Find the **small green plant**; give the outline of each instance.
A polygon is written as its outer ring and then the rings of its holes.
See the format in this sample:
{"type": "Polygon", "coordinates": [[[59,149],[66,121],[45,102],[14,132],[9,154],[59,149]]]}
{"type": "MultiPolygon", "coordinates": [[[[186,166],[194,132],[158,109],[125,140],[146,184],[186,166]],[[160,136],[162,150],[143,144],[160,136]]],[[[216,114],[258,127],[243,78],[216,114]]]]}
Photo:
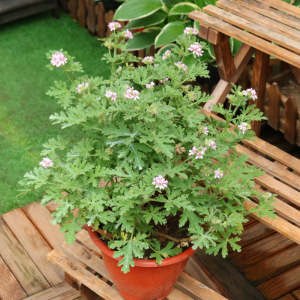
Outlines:
{"type": "Polygon", "coordinates": [[[50,139],[43,147],[41,166],[26,174],[20,184],[24,187],[22,194],[35,190],[44,190],[43,206],[52,201],[59,204],[53,215],[53,224],[60,223],[68,243],[74,243],[76,234],[85,223],[104,233],[109,247],[115,250],[115,257],[124,256],[119,264],[126,274],[134,264],[133,258],[144,258],[146,251],[159,265],[165,257],[177,255],[184,247],[203,248],[210,254],[221,252],[226,257],[228,244],[235,250],[240,251],[237,234],[243,232],[243,223],[247,222],[245,216],[254,211],[260,216],[275,217],[272,205],[273,196],[268,194],[263,195],[254,189],[254,178],[263,174],[258,168],[245,164],[247,156],[238,154],[234,147],[244,139],[251,139],[254,135],[248,125],[253,120],[262,120],[262,113],[253,106],[246,106],[247,101],[256,96],[253,90],[242,91],[236,86],[228,97],[231,103],[228,110],[221,105],[213,107],[215,111],[224,115],[226,121],[218,121],[205,115],[200,106],[212,97],[200,91],[199,86],[186,85],[198,76],[208,77],[206,66],[200,59],[206,45],[197,43],[193,30],[189,29],[178,39],[176,47],[165,52],[163,56],[157,55],[143,59],[145,66],[135,68],[131,63],[140,60],[127,52],[118,53],[118,49],[126,50],[126,38],[131,38],[131,33],[114,31],[121,25],[115,22],[108,24],[113,31],[110,37],[102,40],[109,50],[103,58],[112,67],[110,80],[81,74],[82,70],[81,64],[62,50],[47,53],[51,62],[48,66],[50,70],[57,67],[66,72],[70,82],[56,82],[47,95],[56,98],[63,110],[50,116],[52,122],[64,128],[74,126],[81,137],[77,140],[66,140],[60,137],[50,139]],[[259,198],[259,205],[248,212],[242,203],[253,197],[259,198]],[[184,62],[192,53],[195,58],[188,68],[184,62]],[[77,216],[71,212],[79,208],[77,216]],[[170,225],[175,226],[175,231],[171,232],[170,225]]]}

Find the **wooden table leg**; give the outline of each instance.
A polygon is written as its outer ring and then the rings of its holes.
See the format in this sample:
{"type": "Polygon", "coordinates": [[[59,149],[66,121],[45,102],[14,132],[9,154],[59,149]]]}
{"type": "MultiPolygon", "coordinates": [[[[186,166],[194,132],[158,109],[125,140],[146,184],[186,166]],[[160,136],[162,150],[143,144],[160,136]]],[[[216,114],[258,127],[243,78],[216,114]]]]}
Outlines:
{"type": "MultiPolygon", "coordinates": [[[[269,62],[270,55],[267,54],[259,50],[256,50],[255,59],[253,69],[253,75],[251,85],[252,88],[256,91],[258,99],[256,100],[251,100],[248,105],[256,104],[256,107],[262,111],[263,111],[264,107],[264,103],[265,91],[267,81],[269,62]]],[[[253,121],[251,124],[252,130],[254,130],[257,136],[259,136],[261,127],[261,122],[257,121],[253,121]]]]}

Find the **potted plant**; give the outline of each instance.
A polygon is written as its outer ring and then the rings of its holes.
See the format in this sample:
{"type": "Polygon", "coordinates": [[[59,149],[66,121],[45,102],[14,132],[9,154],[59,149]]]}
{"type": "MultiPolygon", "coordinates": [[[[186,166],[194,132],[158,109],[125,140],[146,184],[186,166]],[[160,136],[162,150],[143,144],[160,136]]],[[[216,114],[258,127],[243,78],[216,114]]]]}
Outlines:
{"type": "Polygon", "coordinates": [[[58,99],[63,110],[50,116],[53,123],[62,125],[62,129],[71,126],[76,126],[80,139],[68,141],[60,137],[50,139],[43,147],[41,166],[26,174],[20,184],[24,187],[23,194],[38,189],[46,190],[42,202],[43,206],[52,200],[59,205],[53,215],[53,223],[60,223],[68,243],[73,243],[76,238],[75,234],[86,224],[93,240],[101,249],[104,261],[121,295],[126,299],[161,299],[169,293],[186,264],[188,257],[199,248],[204,249],[210,254],[216,254],[220,251],[226,257],[228,244],[235,250],[240,251],[237,234],[241,233],[248,213],[242,203],[251,197],[258,197],[259,205],[250,211],[262,216],[275,217],[272,205],[273,196],[268,194],[263,196],[253,188],[254,178],[263,174],[261,170],[246,164],[247,156],[238,154],[234,146],[244,139],[251,139],[254,135],[249,126],[251,120],[262,120],[262,113],[252,106],[246,107],[247,100],[257,97],[254,90],[241,91],[237,86],[228,97],[231,103],[228,110],[221,105],[213,107],[215,111],[224,115],[226,121],[218,121],[205,115],[200,106],[212,97],[202,93],[198,86],[185,85],[197,76],[209,77],[205,63],[201,62],[201,56],[206,45],[196,42],[195,30],[189,28],[177,41],[177,46],[162,55],[142,59],[145,66],[136,68],[130,63],[140,60],[127,52],[118,53],[117,49],[126,50],[126,40],[132,37],[130,31],[118,32],[119,23],[113,22],[108,25],[113,32],[109,38],[102,39],[109,52],[103,57],[111,66],[111,77],[107,81],[99,77],[81,76],[82,66],[62,50],[48,53],[50,69],[58,67],[65,71],[71,83],[57,82],[47,94],[58,99]],[[185,64],[185,60],[192,53],[195,59],[188,68],[185,64]],[[77,216],[71,212],[79,208],[77,216]]]}

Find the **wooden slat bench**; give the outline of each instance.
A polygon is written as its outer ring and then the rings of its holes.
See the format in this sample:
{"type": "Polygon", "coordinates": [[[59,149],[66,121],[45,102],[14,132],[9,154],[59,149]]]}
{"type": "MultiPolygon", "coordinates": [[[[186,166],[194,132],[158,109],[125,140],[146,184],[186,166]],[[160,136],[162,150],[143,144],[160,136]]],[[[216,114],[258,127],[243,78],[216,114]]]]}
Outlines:
{"type": "MultiPolygon", "coordinates": [[[[257,92],[258,100],[251,103],[256,105],[262,112],[264,107],[264,98],[268,74],[270,56],[273,56],[286,63],[289,64],[298,81],[300,81],[300,8],[299,8],[280,0],[220,0],[215,4],[218,6],[209,5],[203,9],[203,12],[195,11],[188,15],[193,19],[200,22],[199,36],[207,40],[212,43],[221,80],[218,84],[213,93],[215,97],[208,102],[205,106],[206,110],[211,111],[214,103],[223,103],[230,92],[233,83],[237,82],[255,51],[255,56],[251,86],[257,92]],[[232,56],[228,37],[233,37],[243,43],[235,57],[232,56]]],[[[295,139],[295,118],[299,119],[299,113],[293,116],[293,111],[289,109],[289,113],[286,119],[288,123],[292,117],[293,122],[286,125],[286,130],[292,127],[290,135],[287,135],[287,139],[293,142],[295,139]]],[[[261,123],[255,121],[252,125],[253,130],[259,135],[261,123]]],[[[288,108],[296,103],[292,100],[284,101],[286,99],[280,99],[287,103],[288,108]]]]}
{"type": "MultiPolygon", "coordinates": [[[[62,269],[65,273],[65,281],[80,293],[82,299],[89,300],[98,300],[102,299],[119,300],[123,299],[118,293],[107,270],[101,257],[101,251],[94,244],[85,230],[83,230],[76,235],[77,241],[72,245],[63,244],[62,247],[74,257],[75,257],[82,263],[80,265],[69,257],[56,250],[52,250],[47,256],[49,260],[62,269]]],[[[227,299],[198,281],[187,274],[183,273],[176,283],[175,287],[166,299],[167,300],[225,300],[227,299]]]]}

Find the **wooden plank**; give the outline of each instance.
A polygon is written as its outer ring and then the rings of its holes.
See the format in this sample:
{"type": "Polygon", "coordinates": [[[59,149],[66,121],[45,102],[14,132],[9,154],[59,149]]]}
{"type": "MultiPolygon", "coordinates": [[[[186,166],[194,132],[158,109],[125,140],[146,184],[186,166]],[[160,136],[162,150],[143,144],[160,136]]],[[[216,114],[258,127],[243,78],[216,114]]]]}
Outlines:
{"type": "Polygon", "coordinates": [[[106,34],[105,14],[105,12],[104,6],[102,2],[101,1],[96,7],[97,23],[96,32],[97,30],[97,36],[100,38],[104,38],[106,34]]]}
{"type": "MultiPolygon", "coordinates": [[[[299,227],[297,227],[278,216],[274,219],[264,216],[266,217],[258,217],[256,212],[253,216],[255,216],[259,221],[264,223],[265,224],[266,224],[278,232],[285,236],[292,241],[297,242],[295,243],[300,244],[300,231],[299,227]]],[[[252,202],[253,201],[246,200],[242,203],[248,211],[252,208],[257,206],[258,205],[252,202]]]]}
{"type": "Polygon", "coordinates": [[[77,12],[78,20],[81,26],[85,28],[87,26],[86,19],[86,13],[85,0],[78,0],[78,8],[77,12]]]}
{"type": "MultiPolygon", "coordinates": [[[[114,20],[114,13],[111,9],[107,14],[106,12],[104,17],[106,25],[107,25],[114,20]]],[[[109,37],[111,35],[112,31],[111,32],[108,28],[106,31],[106,37],[109,37]]]]}
{"type": "Polygon", "coordinates": [[[73,19],[77,19],[78,17],[77,13],[78,7],[78,5],[77,0],[70,0],[68,4],[69,9],[71,18],[73,19]]]}
{"type": "MultiPolygon", "coordinates": [[[[296,297],[297,300],[299,300],[300,298],[300,289],[298,289],[296,290],[291,293],[294,297],[296,297]]],[[[291,300],[289,299],[288,299],[286,300],[291,300]]]]}
{"type": "Polygon", "coordinates": [[[223,41],[228,39],[229,38],[228,36],[221,33],[211,28],[209,28],[207,40],[214,45],[216,45],[223,41]]]}
{"type": "Polygon", "coordinates": [[[201,299],[202,300],[224,300],[228,299],[224,297],[223,296],[207,287],[200,282],[195,279],[184,273],[182,273],[182,274],[179,278],[176,283],[176,285],[180,286],[185,289],[193,295],[201,299]]]}
{"type": "Polygon", "coordinates": [[[212,108],[214,104],[219,103],[224,103],[228,94],[229,94],[232,87],[232,83],[236,83],[246,66],[252,57],[254,50],[255,49],[247,45],[243,44],[234,58],[234,62],[236,71],[235,72],[228,82],[224,80],[220,80],[218,84],[212,94],[215,97],[206,102],[205,106],[204,104],[204,109],[208,111],[212,111],[212,108]]]}
{"type": "Polygon", "coordinates": [[[295,245],[288,248],[272,256],[258,262],[242,270],[244,274],[254,285],[257,285],[290,269],[297,266],[299,264],[300,250],[300,245],[295,245]]]}
{"type": "Polygon", "coordinates": [[[87,12],[87,26],[89,31],[93,36],[96,32],[96,20],[95,5],[95,1],[93,0],[86,0],[87,12]]]}
{"type": "Polygon", "coordinates": [[[230,1],[226,0],[220,0],[216,2],[217,6],[227,10],[241,17],[257,24],[261,26],[272,30],[285,35],[295,40],[296,41],[300,42],[300,38],[299,31],[291,27],[277,21],[273,20],[254,11],[230,1]]]}
{"type": "Polygon", "coordinates": [[[171,292],[166,298],[168,300],[194,300],[188,296],[184,294],[180,291],[178,289],[174,288],[171,292]]]}
{"type": "Polygon", "coordinates": [[[27,295],[21,286],[18,282],[18,280],[16,279],[0,256],[0,270],[1,268],[0,277],[0,282],[5,284],[1,284],[0,293],[0,299],[3,300],[18,300],[27,297],[27,295]]]}
{"type": "MultiPolygon", "coordinates": [[[[262,51],[256,50],[255,55],[255,57],[253,69],[253,74],[251,84],[252,90],[253,88],[256,92],[257,96],[258,99],[253,99],[249,101],[249,105],[255,104],[258,109],[263,112],[264,107],[265,89],[268,76],[268,72],[269,58],[270,56],[262,51]]],[[[260,135],[261,121],[252,121],[251,124],[251,128],[256,134],[258,136],[260,135]]]]}
{"type": "Polygon", "coordinates": [[[287,25],[296,29],[300,29],[300,20],[290,15],[288,15],[273,8],[263,3],[258,2],[253,0],[232,0],[235,2],[243,6],[248,8],[253,11],[257,12],[260,14],[275,20],[279,22],[287,25]]]}
{"type": "Polygon", "coordinates": [[[56,285],[64,281],[64,273],[57,267],[47,261],[46,256],[52,249],[34,226],[29,220],[25,214],[21,209],[17,209],[8,213],[7,213],[2,216],[6,224],[10,229],[41,272],[50,284],[52,286],[56,285]]]}
{"type": "Polygon", "coordinates": [[[230,46],[229,39],[226,39],[213,46],[216,62],[218,68],[220,79],[224,80],[228,82],[235,72],[235,66],[230,46]]]}
{"type": "Polygon", "coordinates": [[[289,294],[286,295],[277,299],[278,300],[298,300],[294,297],[293,296],[293,295],[289,293],[289,294]]]}
{"type": "Polygon", "coordinates": [[[279,128],[279,122],[280,102],[280,92],[278,86],[279,85],[275,82],[270,86],[269,93],[269,107],[268,124],[273,128],[276,130],[280,129],[279,128]]]}
{"type": "Polygon", "coordinates": [[[202,24],[200,24],[199,31],[199,35],[198,33],[199,37],[200,37],[206,40],[208,39],[208,37],[209,27],[202,24]]]}
{"type": "Polygon", "coordinates": [[[203,23],[203,24],[230,36],[237,39],[242,42],[252,47],[265,53],[273,56],[279,59],[287,62],[297,67],[300,67],[300,59],[299,55],[280,47],[273,44],[269,42],[250,33],[244,31],[228,23],[208,15],[199,11],[194,11],[189,14],[189,17],[192,19],[203,23]]]}
{"type": "Polygon", "coordinates": [[[6,225],[3,219],[0,217],[0,254],[2,258],[8,267],[17,279],[27,294],[30,295],[46,289],[51,287],[42,274],[35,265],[34,263],[6,225]]]}
{"type": "Polygon", "coordinates": [[[271,300],[275,300],[284,295],[294,290],[299,287],[300,279],[299,280],[300,274],[300,265],[296,267],[273,278],[269,280],[264,282],[256,287],[257,289],[269,299],[271,300]]]}
{"type": "Polygon", "coordinates": [[[75,278],[83,284],[89,288],[102,297],[108,300],[124,300],[118,293],[118,292],[108,285],[106,283],[83,268],[78,264],[72,260],[56,250],[52,250],[47,256],[48,259],[57,265],[61,268],[66,272],[75,278]]]}
{"type": "Polygon", "coordinates": [[[266,300],[257,289],[253,287],[245,277],[234,267],[232,265],[227,259],[223,259],[220,255],[215,256],[206,254],[204,250],[198,250],[194,255],[202,262],[205,267],[205,271],[217,277],[220,282],[233,294],[229,299],[249,299],[258,300],[262,299],[266,300]]]}
{"type": "MultiPolygon", "coordinates": [[[[260,168],[265,171],[269,174],[277,178],[283,182],[296,189],[300,190],[300,177],[287,170],[275,164],[271,161],[265,158],[249,149],[246,148],[241,145],[238,145],[235,147],[238,153],[249,155],[248,162],[260,168]]],[[[296,202],[299,203],[300,205],[300,202],[296,202]]]]}
{"type": "Polygon", "coordinates": [[[204,6],[203,11],[208,14],[218,18],[231,24],[243,29],[260,37],[269,41],[273,42],[286,48],[296,53],[300,54],[300,42],[281,33],[279,33],[271,29],[257,24],[255,20],[250,21],[235,14],[230,12],[228,12],[213,5],[209,5],[205,7],[204,6]]]}
{"type": "Polygon", "coordinates": [[[91,239],[87,231],[85,230],[83,230],[76,234],[76,238],[79,242],[83,244],[92,250],[97,253],[101,256],[101,251],[94,243],[91,239]]]}
{"type": "Polygon", "coordinates": [[[73,300],[77,299],[80,295],[70,286],[65,282],[55,286],[36,294],[24,299],[25,300],[73,300]]]}
{"type": "Polygon", "coordinates": [[[258,1],[268,5],[280,11],[284,12],[289,15],[293,16],[297,18],[300,18],[300,8],[299,8],[296,6],[292,5],[280,0],[256,0],[258,1]]]}
{"type": "Polygon", "coordinates": [[[102,259],[101,259],[97,256],[76,242],[75,242],[71,245],[69,245],[65,243],[63,243],[63,247],[66,251],[74,256],[79,260],[106,278],[110,281],[112,281],[112,280],[108,272],[102,259]]]}
{"type": "Polygon", "coordinates": [[[242,252],[234,252],[228,255],[227,259],[240,271],[245,269],[250,266],[271,256],[295,244],[288,238],[278,233],[274,233],[276,234],[271,235],[262,240],[243,248],[242,252]]]}
{"type": "MultiPolygon", "coordinates": [[[[31,221],[36,227],[43,236],[50,246],[54,249],[56,249],[61,252],[64,252],[64,250],[61,246],[65,240],[64,237],[64,233],[59,232],[60,224],[52,225],[51,222],[52,219],[50,211],[44,206],[40,206],[39,200],[26,206],[22,208],[25,213],[31,221]]],[[[71,258],[76,261],[74,257],[71,258]]]]}
{"type": "Polygon", "coordinates": [[[285,112],[285,130],[284,135],[285,139],[291,143],[291,144],[295,144],[296,132],[297,131],[296,127],[297,109],[297,105],[296,101],[294,97],[290,97],[286,103],[285,112]]]}

